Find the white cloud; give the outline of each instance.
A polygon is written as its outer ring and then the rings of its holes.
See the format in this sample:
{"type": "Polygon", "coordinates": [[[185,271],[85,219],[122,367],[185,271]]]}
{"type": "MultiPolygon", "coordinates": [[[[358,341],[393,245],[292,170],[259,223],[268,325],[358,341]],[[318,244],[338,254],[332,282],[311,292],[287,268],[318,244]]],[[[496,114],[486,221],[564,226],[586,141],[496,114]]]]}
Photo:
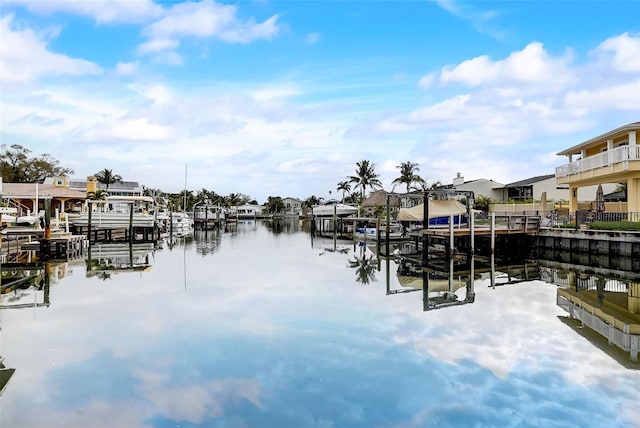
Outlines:
{"type": "Polygon", "coordinates": [[[34,1],[30,0],[3,0],[4,5],[20,5],[27,8],[30,12],[45,15],[59,12],[75,14],[89,17],[100,23],[133,23],[144,22],[160,15],[162,11],[162,7],[151,0],[98,0],[84,1],[62,0],[34,1]]]}
{"type": "Polygon", "coordinates": [[[440,80],[444,83],[460,83],[472,86],[501,83],[536,84],[553,81],[555,87],[561,82],[567,83],[571,78],[568,58],[551,58],[540,43],[535,42],[528,45],[521,51],[514,52],[508,57],[503,60],[493,61],[486,55],[467,60],[454,67],[444,67],[440,74],[440,80]]]}
{"type": "MultiPolygon", "coordinates": [[[[49,51],[47,47],[48,41],[43,34],[39,34],[29,29],[13,29],[14,18],[12,14],[0,18],[0,31],[3,39],[0,45],[0,79],[9,82],[27,82],[41,78],[55,76],[78,76],[99,74],[103,71],[97,64],[81,59],[77,59],[61,54],[49,51]]],[[[48,34],[52,34],[51,29],[48,34]]]]}
{"type": "Polygon", "coordinates": [[[252,20],[243,21],[237,17],[237,6],[233,5],[220,4],[210,0],[205,0],[200,2],[179,3],[166,10],[164,16],[147,27],[144,31],[150,40],[142,44],[139,49],[143,52],[147,52],[171,49],[176,47],[180,38],[184,37],[207,38],[215,38],[232,43],[247,43],[260,39],[270,39],[278,34],[277,15],[272,16],[260,24],[252,20]]]}
{"type": "Polygon", "coordinates": [[[158,38],[150,40],[139,45],[138,51],[142,53],[156,52],[164,50],[173,49],[179,45],[179,41],[171,39],[166,39],[158,38]]]}
{"type": "Polygon", "coordinates": [[[126,76],[134,74],[137,71],[138,65],[136,62],[120,62],[116,65],[115,70],[116,74],[123,76],[126,76]]]}
{"type": "Polygon", "coordinates": [[[419,81],[418,86],[421,88],[428,88],[432,86],[435,82],[437,78],[437,74],[435,73],[429,73],[421,78],[419,81]]]}
{"type": "Polygon", "coordinates": [[[640,72],[640,35],[633,36],[626,32],[621,35],[609,38],[602,43],[595,49],[594,54],[600,58],[602,62],[618,71],[626,73],[636,73],[640,72]]]}

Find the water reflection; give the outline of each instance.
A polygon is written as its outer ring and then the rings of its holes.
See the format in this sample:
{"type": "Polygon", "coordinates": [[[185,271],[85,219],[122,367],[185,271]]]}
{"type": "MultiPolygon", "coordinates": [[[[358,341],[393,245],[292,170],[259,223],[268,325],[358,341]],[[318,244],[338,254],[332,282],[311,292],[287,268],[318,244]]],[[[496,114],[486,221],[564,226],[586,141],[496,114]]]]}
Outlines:
{"type": "Polygon", "coordinates": [[[148,272],[152,267],[152,254],[155,248],[153,243],[107,243],[103,244],[93,244],[88,248],[86,263],[86,277],[96,277],[103,280],[109,280],[115,274],[129,272],[148,272]]]}
{"type": "Polygon", "coordinates": [[[414,258],[401,256],[397,270],[397,281],[400,287],[392,290],[390,280],[387,281],[387,294],[395,294],[421,290],[423,297],[423,310],[425,311],[473,303],[475,299],[474,283],[475,277],[475,271],[474,256],[457,259],[439,260],[441,266],[448,265],[448,271],[437,270],[429,267],[423,268],[420,261],[414,258]]]}
{"type": "Polygon", "coordinates": [[[348,260],[348,264],[350,268],[355,269],[356,283],[363,285],[366,285],[376,280],[376,271],[379,270],[379,264],[377,256],[367,249],[366,245],[358,245],[358,249],[352,254],[353,258],[348,260]]]}
{"type": "Polygon", "coordinates": [[[50,307],[50,287],[66,276],[71,273],[70,262],[48,262],[16,263],[3,263],[0,267],[1,284],[0,309],[12,309],[29,308],[50,307]]]}
{"type": "Polygon", "coordinates": [[[559,318],[566,324],[625,366],[640,369],[640,364],[629,364],[629,360],[634,363],[638,363],[640,348],[640,273],[636,271],[615,270],[583,265],[572,265],[551,260],[540,260],[540,275],[543,280],[557,285],[557,305],[567,312],[567,316],[559,318]]]}
{"type": "Polygon", "coordinates": [[[220,229],[216,229],[214,230],[201,230],[195,231],[194,235],[194,239],[196,247],[196,252],[203,256],[211,255],[219,250],[222,240],[222,234],[220,229]]]}
{"type": "MultiPolygon", "coordinates": [[[[79,271],[51,290],[55,304],[43,311],[47,317],[33,317],[30,311],[2,311],[3,354],[17,371],[2,398],[2,426],[37,427],[81,427],[105,425],[123,427],[309,427],[326,426],[368,428],[374,426],[430,427],[435,426],[634,426],[639,410],[640,372],[623,368],[557,319],[563,310],[555,304],[557,286],[541,281],[516,281],[532,273],[511,264],[511,283],[491,288],[488,261],[478,257],[442,262],[421,287],[401,278],[425,274],[419,265],[401,265],[401,258],[375,258],[375,247],[361,248],[349,241],[315,238],[311,248],[306,233],[275,234],[263,223],[238,226],[240,233],[194,234],[194,240],[153,252],[153,269],[142,275],[113,275],[110,288],[84,277],[85,261],[76,266],[79,271]],[[422,293],[452,292],[463,301],[467,292],[466,278],[473,278],[474,303],[424,312],[422,293]],[[389,283],[371,281],[367,287],[355,286],[354,270],[348,261],[363,260],[389,283]],[[385,290],[408,290],[415,287],[416,292],[385,294],[385,290]],[[199,248],[214,246],[205,258],[199,248]],[[188,273],[188,289],[183,284],[183,270],[188,273]]],[[[498,276],[507,266],[494,267],[498,276]]],[[[605,304],[610,285],[605,284],[605,304]]]]}

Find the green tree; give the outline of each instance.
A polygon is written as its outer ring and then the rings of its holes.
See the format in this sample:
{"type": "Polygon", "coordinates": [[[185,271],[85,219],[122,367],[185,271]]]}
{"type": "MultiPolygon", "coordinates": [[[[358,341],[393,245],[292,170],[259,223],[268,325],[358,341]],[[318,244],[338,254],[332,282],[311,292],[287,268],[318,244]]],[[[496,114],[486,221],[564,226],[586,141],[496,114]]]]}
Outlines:
{"type": "Polygon", "coordinates": [[[246,199],[244,199],[242,194],[238,193],[230,193],[230,194],[226,196],[223,198],[224,206],[226,207],[230,207],[240,205],[246,203],[246,199]]]}
{"type": "Polygon", "coordinates": [[[48,154],[43,154],[39,157],[30,157],[31,150],[17,144],[9,146],[3,144],[0,147],[3,150],[0,154],[0,175],[5,182],[20,183],[42,183],[46,177],[51,177],[68,176],[73,174],[73,170],[59,166],[59,161],[53,158],[48,154]]]}
{"type": "Polygon", "coordinates": [[[478,195],[475,199],[474,208],[480,210],[487,212],[489,211],[490,205],[494,203],[495,201],[490,197],[483,195],[478,195]]]}
{"type": "Polygon", "coordinates": [[[374,254],[367,255],[362,246],[361,248],[359,256],[354,254],[354,260],[349,259],[348,262],[350,268],[356,269],[355,276],[356,274],[356,282],[362,285],[366,285],[376,280],[377,260],[374,254]]]}
{"type": "Polygon", "coordinates": [[[275,214],[282,213],[285,207],[284,202],[281,197],[275,197],[269,196],[267,201],[265,204],[265,211],[270,214],[275,214]]]}
{"type": "Polygon", "coordinates": [[[122,181],[121,175],[113,174],[112,169],[106,169],[106,168],[94,174],[96,181],[104,185],[105,185],[106,189],[104,190],[108,191],[109,187],[114,184],[122,181]]]}
{"type": "Polygon", "coordinates": [[[362,160],[356,163],[356,175],[347,177],[350,183],[354,183],[356,187],[360,187],[361,191],[361,200],[364,200],[366,188],[371,186],[371,188],[382,187],[378,174],[375,171],[375,164],[367,160],[362,160]]]}
{"type": "Polygon", "coordinates": [[[87,199],[94,201],[105,201],[108,195],[107,191],[102,189],[96,189],[96,191],[87,193],[87,199]]]}
{"type": "Polygon", "coordinates": [[[350,191],[351,190],[351,186],[349,181],[340,181],[337,186],[337,190],[342,192],[342,201],[340,202],[344,203],[345,197],[345,193],[350,191]]]}
{"type": "Polygon", "coordinates": [[[406,185],[406,192],[409,193],[413,183],[420,185],[424,184],[425,182],[417,173],[419,172],[419,168],[418,164],[408,161],[400,164],[396,167],[400,170],[400,176],[394,179],[392,182],[393,185],[404,184],[406,185]]]}
{"type": "Polygon", "coordinates": [[[439,181],[434,181],[433,183],[429,184],[425,181],[422,182],[417,184],[411,187],[411,189],[419,191],[435,190],[443,186],[441,182],[439,181]]]}

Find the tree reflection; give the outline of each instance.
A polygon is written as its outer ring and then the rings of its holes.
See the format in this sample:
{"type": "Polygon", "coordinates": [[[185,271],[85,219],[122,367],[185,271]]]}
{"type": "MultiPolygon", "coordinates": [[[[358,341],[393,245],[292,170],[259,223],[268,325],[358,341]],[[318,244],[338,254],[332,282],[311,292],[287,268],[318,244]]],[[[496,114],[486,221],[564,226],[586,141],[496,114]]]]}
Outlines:
{"type": "Polygon", "coordinates": [[[376,280],[377,260],[374,254],[366,254],[366,247],[360,247],[360,254],[354,254],[353,260],[348,260],[349,267],[356,269],[356,282],[362,285],[366,285],[376,280]]]}

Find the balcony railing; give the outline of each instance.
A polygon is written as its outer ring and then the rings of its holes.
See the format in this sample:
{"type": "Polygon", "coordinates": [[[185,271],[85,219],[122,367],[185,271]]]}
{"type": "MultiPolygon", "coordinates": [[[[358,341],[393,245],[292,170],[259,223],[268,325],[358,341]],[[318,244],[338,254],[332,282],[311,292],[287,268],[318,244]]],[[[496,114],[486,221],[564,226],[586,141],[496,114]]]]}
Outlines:
{"type": "Polygon", "coordinates": [[[608,166],[625,162],[631,160],[640,160],[640,145],[631,146],[625,145],[613,149],[608,151],[560,166],[556,168],[556,177],[566,177],[571,175],[589,171],[608,166]]]}

